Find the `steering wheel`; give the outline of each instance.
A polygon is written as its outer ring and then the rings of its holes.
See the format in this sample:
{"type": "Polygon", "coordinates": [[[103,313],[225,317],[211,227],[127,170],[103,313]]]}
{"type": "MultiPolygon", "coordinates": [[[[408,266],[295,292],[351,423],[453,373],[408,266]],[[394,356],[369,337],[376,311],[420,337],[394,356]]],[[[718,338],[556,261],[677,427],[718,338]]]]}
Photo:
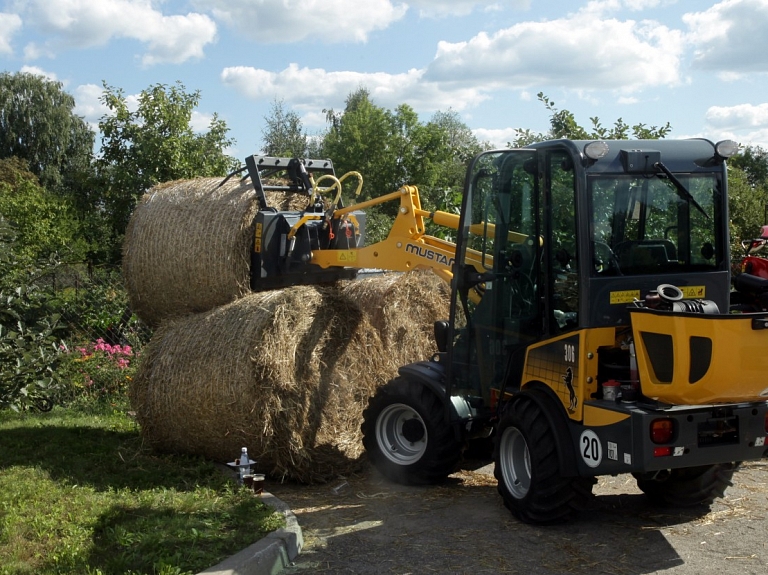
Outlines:
{"type": "Polygon", "coordinates": [[[598,274],[609,275],[622,275],[617,257],[609,245],[603,241],[595,240],[592,242],[593,248],[593,265],[595,270],[598,274]]]}

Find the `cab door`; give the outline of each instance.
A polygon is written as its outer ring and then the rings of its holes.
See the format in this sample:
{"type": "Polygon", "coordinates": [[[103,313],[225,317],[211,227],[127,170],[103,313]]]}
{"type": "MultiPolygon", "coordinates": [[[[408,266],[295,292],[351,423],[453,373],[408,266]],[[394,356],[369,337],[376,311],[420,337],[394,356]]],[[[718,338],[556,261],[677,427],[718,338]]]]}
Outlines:
{"type": "Polygon", "coordinates": [[[545,284],[542,272],[542,250],[538,153],[532,150],[507,150],[502,152],[489,152],[478,157],[471,166],[463,206],[463,218],[458,241],[458,272],[456,276],[457,288],[452,303],[452,315],[454,342],[452,364],[453,390],[464,390],[490,401],[490,388],[499,388],[504,381],[519,381],[524,363],[526,346],[542,337],[544,311],[541,301],[545,284]]]}

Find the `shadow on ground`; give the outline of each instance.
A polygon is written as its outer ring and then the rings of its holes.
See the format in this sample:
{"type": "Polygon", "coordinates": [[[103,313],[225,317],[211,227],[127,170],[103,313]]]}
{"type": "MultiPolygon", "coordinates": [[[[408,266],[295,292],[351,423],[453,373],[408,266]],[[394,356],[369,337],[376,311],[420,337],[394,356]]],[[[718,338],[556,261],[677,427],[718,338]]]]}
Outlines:
{"type": "Polygon", "coordinates": [[[731,496],[709,508],[671,510],[652,506],[628,475],[601,479],[596,487],[593,505],[577,522],[551,527],[537,527],[519,523],[504,507],[489,469],[462,470],[442,486],[421,488],[392,485],[371,470],[325,487],[270,486],[270,490],[292,507],[304,532],[307,547],[287,573],[356,573],[361,575],[387,573],[465,573],[480,574],[513,573],[544,575],[603,573],[633,575],[656,573],[684,574],[717,573],[765,573],[768,561],[764,539],[768,493],[764,481],[767,463],[738,472],[736,481],[745,480],[757,486],[746,503],[744,487],[733,486],[731,496]]]}

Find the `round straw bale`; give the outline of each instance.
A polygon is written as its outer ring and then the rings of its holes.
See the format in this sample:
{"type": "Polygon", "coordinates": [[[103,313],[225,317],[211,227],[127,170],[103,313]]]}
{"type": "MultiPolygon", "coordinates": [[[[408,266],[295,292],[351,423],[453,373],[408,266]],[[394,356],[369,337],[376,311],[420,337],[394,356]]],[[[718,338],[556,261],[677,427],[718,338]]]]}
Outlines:
{"type": "MultiPolygon", "coordinates": [[[[139,202],[128,225],[123,246],[123,271],[130,304],[135,314],[150,326],[158,326],[164,319],[208,310],[227,303],[249,292],[250,249],[253,241],[253,220],[258,208],[256,196],[250,181],[233,178],[225,182],[220,178],[199,178],[159,184],[148,191],[139,202]]],[[[267,192],[268,203],[280,209],[297,209],[306,205],[307,197],[277,192],[267,192]]]]}
{"type": "Polygon", "coordinates": [[[342,289],[344,294],[358,304],[378,331],[383,343],[398,366],[428,358],[437,351],[434,339],[434,321],[449,319],[450,308],[450,291],[447,283],[429,270],[417,270],[405,273],[389,273],[367,277],[345,283],[342,289]]]}
{"type": "Polygon", "coordinates": [[[258,470],[276,477],[308,482],[327,481],[357,468],[362,450],[360,431],[362,412],[370,395],[393,374],[376,329],[371,326],[357,305],[332,288],[301,287],[251,294],[212,311],[167,322],[152,336],[129,394],[145,439],[158,450],[199,454],[218,461],[232,461],[245,445],[258,470]]]}

